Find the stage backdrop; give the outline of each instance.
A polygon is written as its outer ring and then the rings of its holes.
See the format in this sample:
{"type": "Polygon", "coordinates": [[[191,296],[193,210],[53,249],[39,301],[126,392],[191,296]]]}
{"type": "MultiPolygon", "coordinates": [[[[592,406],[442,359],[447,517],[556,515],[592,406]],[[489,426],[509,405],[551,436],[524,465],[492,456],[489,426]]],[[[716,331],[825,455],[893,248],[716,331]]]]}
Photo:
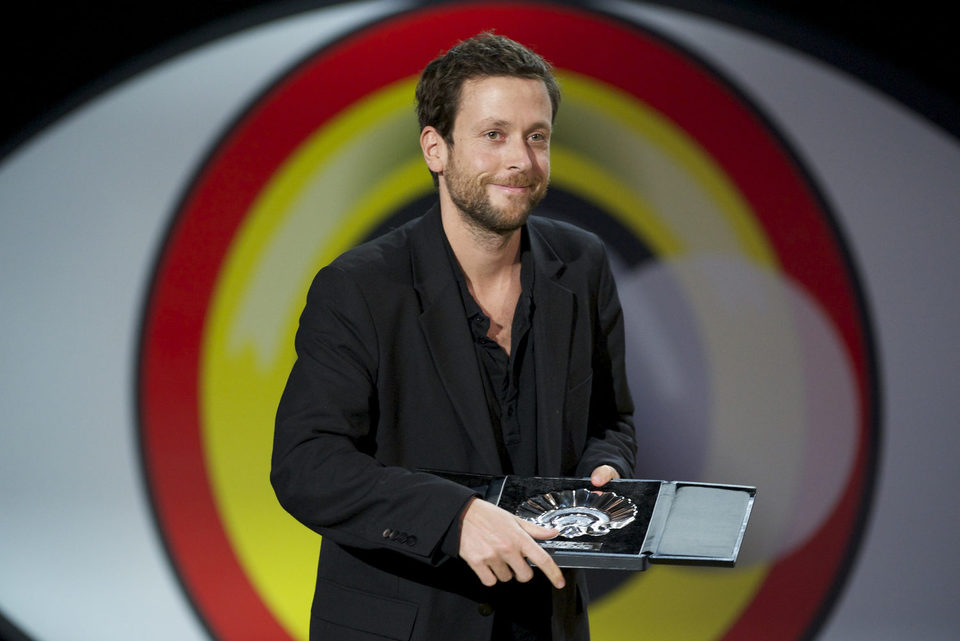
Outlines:
{"type": "Polygon", "coordinates": [[[640,443],[637,477],[757,485],[759,495],[736,569],[657,567],[643,573],[592,574],[592,637],[603,640],[946,640],[959,629],[955,502],[958,401],[951,382],[959,360],[960,303],[949,293],[958,270],[960,144],[948,134],[860,81],[769,39],[695,14],[635,3],[421,4],[384,1],[328,5],[236,31],[145,69],[55,122],[4,158],[0,167],[0,406],[3,418],[0,478],[0,636],[38,641],[124,639],[305,640],[319,539],[280,510],[268,482],[273,413],[293,358],[292,340],[310,277],[337,254],[424,211],[434,194],[419,153],[412,95],[418,70],[440,50],[490,28],[528,44],[554,63],[564,94],[554,139],[552,189],[538,212],[594,230],[608,245],[625,313],[630,376],[640,443]]]}

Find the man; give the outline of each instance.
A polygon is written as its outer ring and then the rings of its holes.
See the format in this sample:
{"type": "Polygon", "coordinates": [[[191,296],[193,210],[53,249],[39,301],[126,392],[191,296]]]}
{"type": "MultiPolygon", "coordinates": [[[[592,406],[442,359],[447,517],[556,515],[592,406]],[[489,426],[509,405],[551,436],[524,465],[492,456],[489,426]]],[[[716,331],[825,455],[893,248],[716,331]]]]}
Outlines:
{"type": "Polygon", "coordinates": [[[417,88],[421,151],[438,187],[439,204],[419,219],[344,254],[319,272],[309,292],[296,340],[297,357],[278,410],[271,477],[280,502],[291,514],[323,536],[310,629],[311,639],[416,639],[420,640],[587,639],[583,573],[561,570],[535,540],[557,536],[477,498],[470,489],[421,470],[554,476],[588,476],[598,487],[633,470],[632,406],[624,375],[622,314],[603,247],[593,235],[561,223],[527,216],[545,193],[549,177],[549,147],[560,94],[546,61],[514,41],[497,35],[483,34],[461,43],[428,65],[417,88]]]}

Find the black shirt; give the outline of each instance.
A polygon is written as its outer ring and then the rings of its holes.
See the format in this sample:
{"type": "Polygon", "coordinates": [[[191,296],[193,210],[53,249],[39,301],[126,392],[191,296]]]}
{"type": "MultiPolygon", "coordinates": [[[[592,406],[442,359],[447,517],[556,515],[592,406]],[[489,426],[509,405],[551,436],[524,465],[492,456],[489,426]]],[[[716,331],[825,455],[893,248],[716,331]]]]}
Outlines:
{"type": "Polygon", "coordinates": [[[536,403],[536,379],[534,361],[533,315],[535,311],[533,299],[534,271],[527,229],[522,228],[520,258],[521,266],[521,291],[514,313],[511,331],[511,348],[509,357],[496,341],[487,336],[490,321],[470,293],[462,270],[447,242],[448,254],[459,285],[466,318],[472,334],[486,399],[504,473],[533,476],[537,474],[536,403]]]}
{"type": "MultiPolygon", "coordinates": [[[[487,336],[490,320],[470,293],[462,270],[445,236],[445,245],[459,286],[466,319],[472,334],[489,413],[504,473],[533,476],[537,474],[536,392],[533,321],[535,311],[533,299],[534,277],[533,257],[529,245],[528,231],[524,226],[521,233],[521,291],[514,313],[511,331],[511,348],[509,357],[497,342],[487,336]]],[[[552,587],[542,573],[536,570],[534,577],[529,583],[522,584],[515,581],[498,584],[494,590],[496,597],[492,599],[495,612],[492,638],[496,641],[546,641],[551,638],[550,624],[552,587]]]]}

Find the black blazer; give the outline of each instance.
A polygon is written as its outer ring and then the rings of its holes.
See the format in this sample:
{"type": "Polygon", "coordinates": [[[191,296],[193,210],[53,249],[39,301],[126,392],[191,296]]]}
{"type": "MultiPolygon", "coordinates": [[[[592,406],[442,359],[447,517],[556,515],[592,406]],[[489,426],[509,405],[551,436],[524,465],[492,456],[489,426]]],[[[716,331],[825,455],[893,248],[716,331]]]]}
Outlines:
{"type": "MultiPolygon", "coordinates": [[[[296,336],[297,358],[279,405],[270,477],[280,502],[294,517],[323,536],[311,623],[311,639],[481,639],[488,641],[499,588],[485,588],[463,561],[444,555],[440,543],[473,492],[459,485],[416,470],[425,468],[498,475],[501,468],[470,331],[443,241],[438,207],[424,216],[342,255],[315,276],[296,336]]],[[[594,235],[563,223],[531,216],[528,226],[535,267],[534,357],[536,369],[538,470],[544,476],[587,476],[598,464],[613,464],[625,478],[632,473],[634,461],[633,409],[625,378],[622,312],[603,246],[594,235]]],[[[583,578],[569,572],[566,589],[554,593],[555,639],[586,638],[583,578]]]]}

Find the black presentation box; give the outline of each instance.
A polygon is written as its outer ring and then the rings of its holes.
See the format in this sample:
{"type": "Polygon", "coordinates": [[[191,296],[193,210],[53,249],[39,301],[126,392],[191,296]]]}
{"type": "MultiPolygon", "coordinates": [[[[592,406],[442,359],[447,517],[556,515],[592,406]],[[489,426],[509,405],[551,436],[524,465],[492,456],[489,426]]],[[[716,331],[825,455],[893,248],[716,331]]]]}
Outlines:
{"type": "Polygon", "coordinates": [[[561,536],[540,543],[561,567],[644,570],[652,563],[733,567],[736,561],[756,494],[756,487],[692,482],[644,480],[614,480],[602,488],[594,488],[588,479],[474,475],[430,471],[436,474],[473,488],[486,500],[518,516],[561,530],[561,536]]]}

